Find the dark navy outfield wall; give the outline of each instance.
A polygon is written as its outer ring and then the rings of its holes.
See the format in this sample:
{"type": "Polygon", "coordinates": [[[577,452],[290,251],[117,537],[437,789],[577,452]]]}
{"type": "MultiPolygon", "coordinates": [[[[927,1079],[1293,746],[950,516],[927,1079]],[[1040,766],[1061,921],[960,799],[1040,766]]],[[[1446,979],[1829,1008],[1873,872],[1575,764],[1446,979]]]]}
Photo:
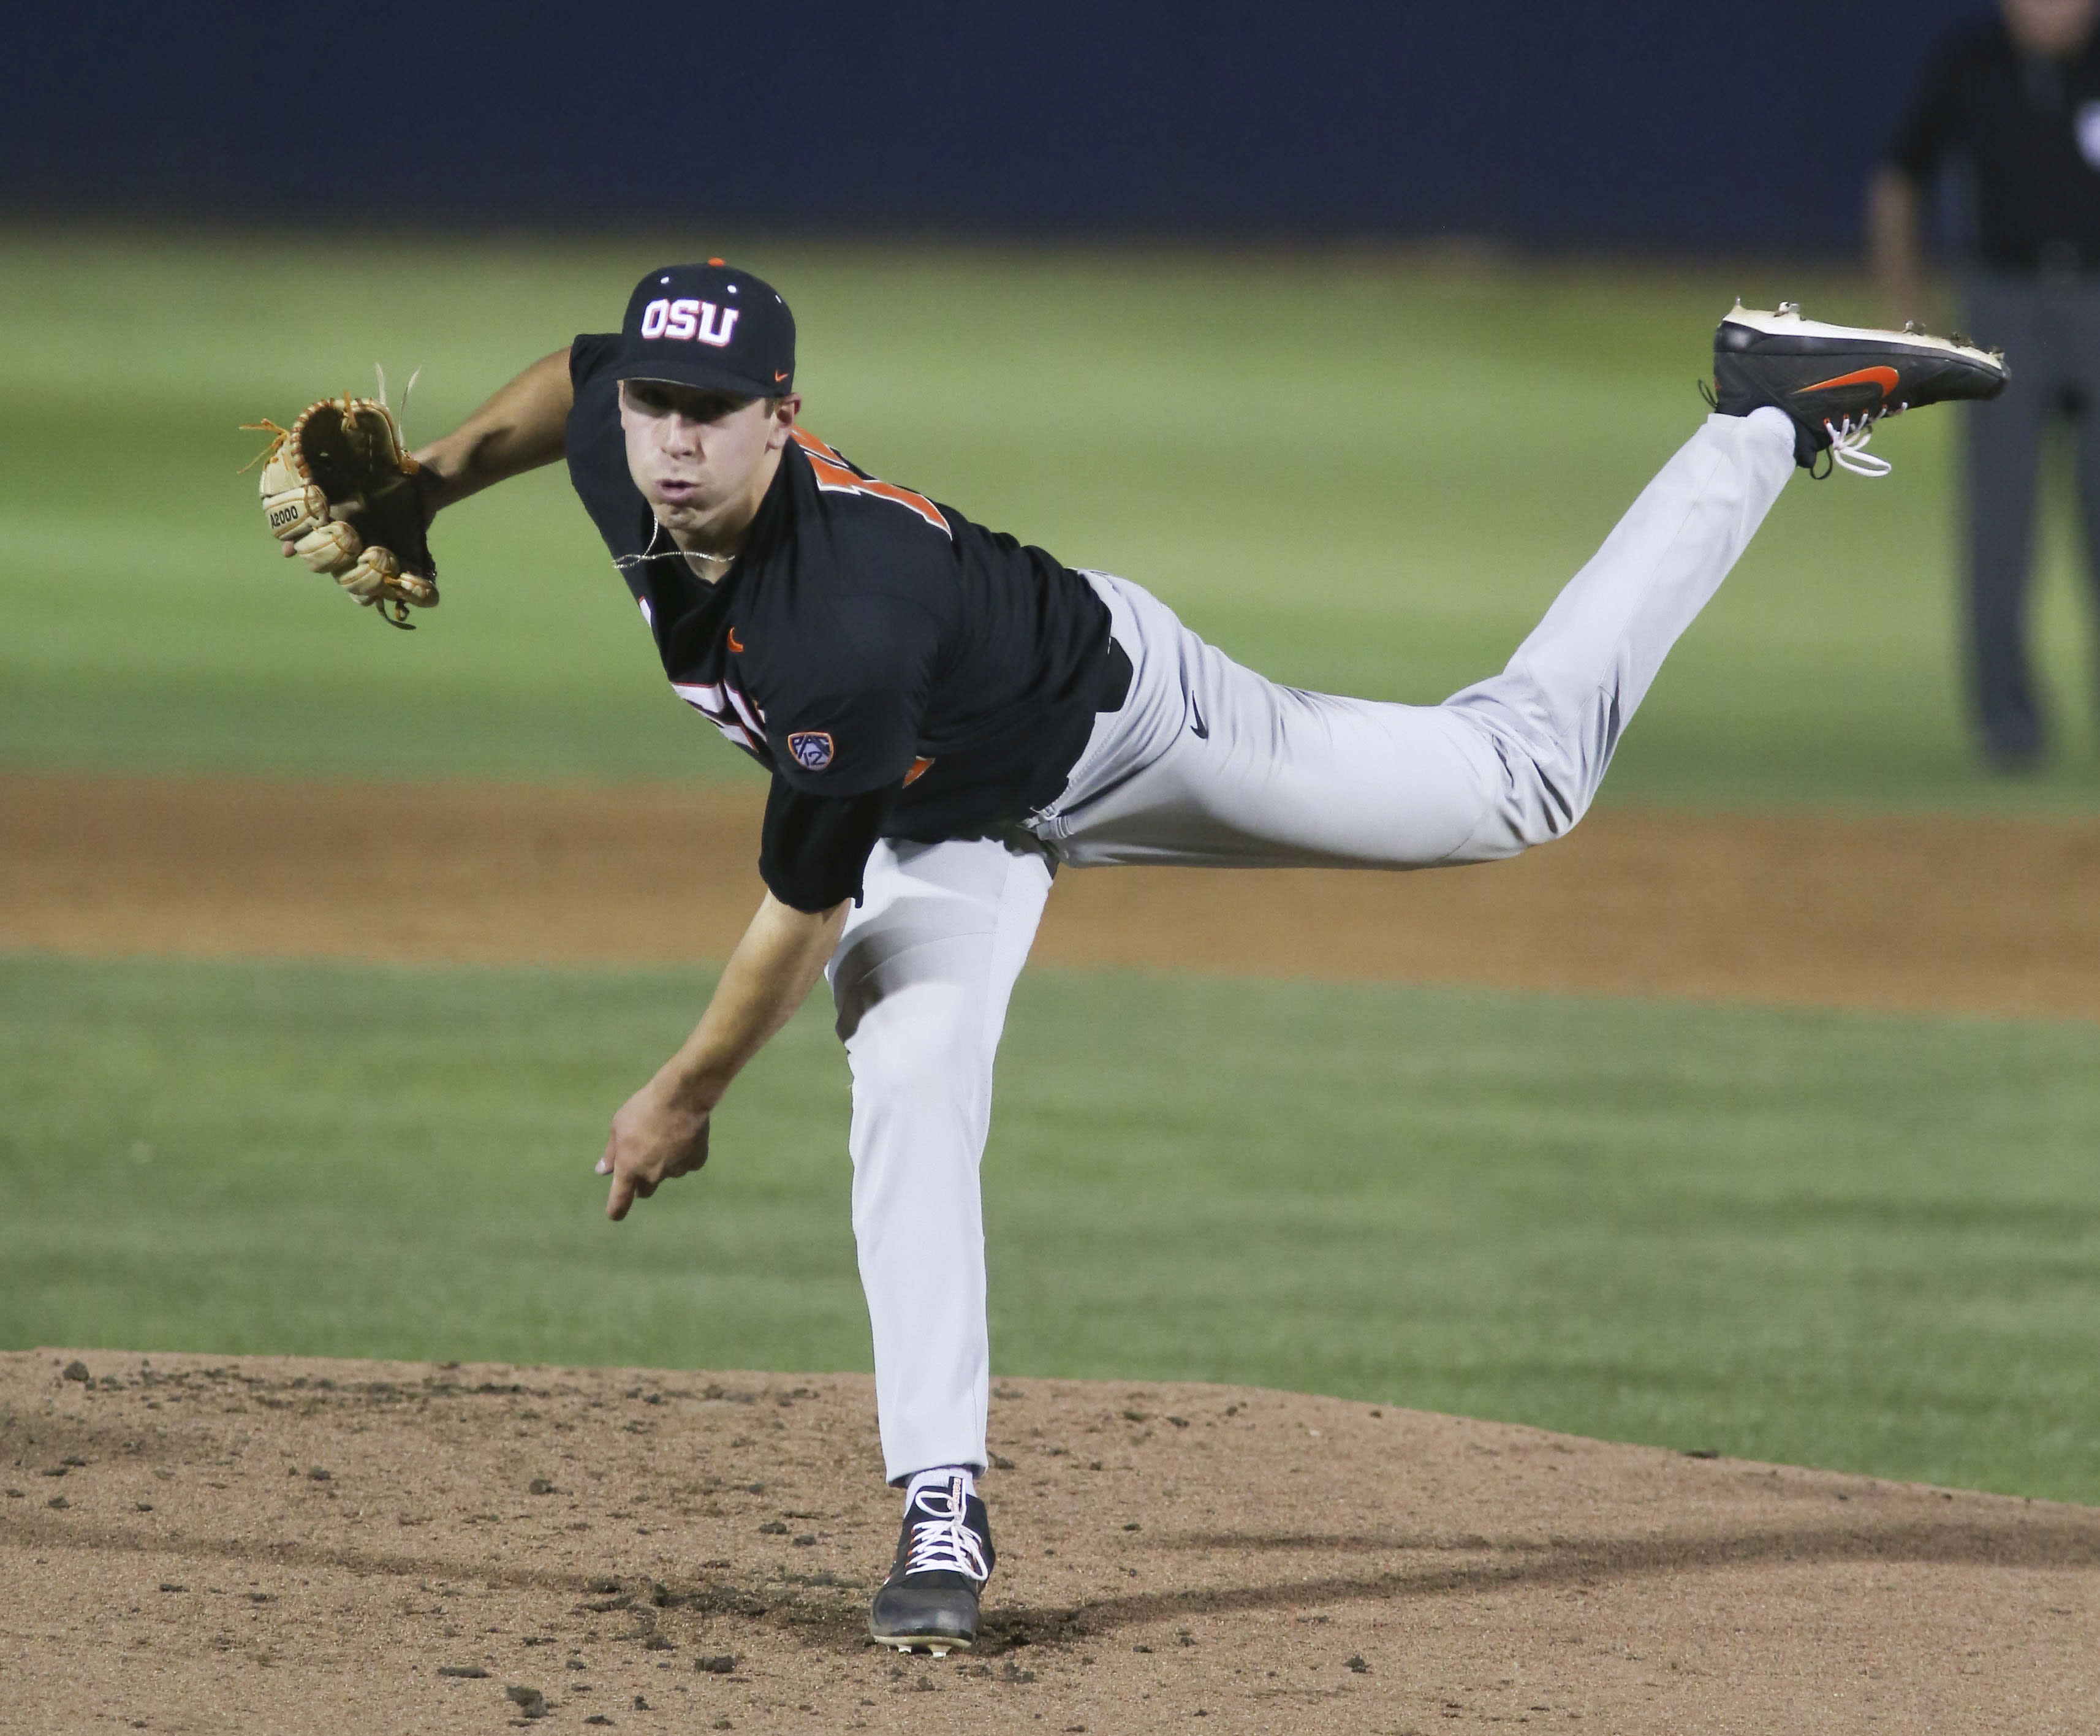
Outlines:
{"type": "Polygon", "coordinates": [[[569,223],[694,214],[794,229],[843,224],[859,231],[1486,235],[1529,242],[1833,249],[1855,240],[1862,181],[1939,33],[1979,11],[1978,0],[1791,0],[1334,5],[823,3],[510,5],[97,3],[38,0],[14,18],[0,127],[0,207],[85,214],[234,214],[269,223],[468,217],[569,223]]]}

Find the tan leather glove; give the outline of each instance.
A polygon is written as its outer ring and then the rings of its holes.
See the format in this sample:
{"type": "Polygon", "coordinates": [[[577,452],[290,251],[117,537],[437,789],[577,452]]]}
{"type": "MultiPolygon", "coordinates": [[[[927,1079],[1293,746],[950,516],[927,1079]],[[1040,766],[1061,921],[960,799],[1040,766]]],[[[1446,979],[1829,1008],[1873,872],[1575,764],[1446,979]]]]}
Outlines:
{"type": "Polygon", "coordinates": [[[289,543],[309,570],[333,575],[342,589],[395,625],[407,627],[409,607],[434,607],[439,601],[435,567],[427,542],[428,513],[415,460],[405,452],[395,416],[382,402],[346,395],[310,405],[288,430],[267,421],[247,426],[275,435],[262,460],[259,494],[270,533],[281,543],[289,543]]]}

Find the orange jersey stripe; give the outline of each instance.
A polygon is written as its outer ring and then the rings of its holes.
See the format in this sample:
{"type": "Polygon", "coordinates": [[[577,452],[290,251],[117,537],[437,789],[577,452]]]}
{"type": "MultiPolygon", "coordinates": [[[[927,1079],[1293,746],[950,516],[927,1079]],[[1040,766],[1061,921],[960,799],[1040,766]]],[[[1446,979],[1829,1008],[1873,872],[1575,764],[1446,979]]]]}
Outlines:
{"type": "Polygon", "coordinates": [[[836,464],[845,465],[847,461],[836,450],[802,427],[796,425],[791,429],[791,437],[807,452],[828,459],[836,464]]]}
{"type": "Polygon", "coordinates": [[[820,490],[861,494],[892,500],[906,507],[952,538],[952,531],[933,502],[920,494],[858,473],[834,449],[798,426],[791,430],[791,436],[808,457],[820,490]]]}

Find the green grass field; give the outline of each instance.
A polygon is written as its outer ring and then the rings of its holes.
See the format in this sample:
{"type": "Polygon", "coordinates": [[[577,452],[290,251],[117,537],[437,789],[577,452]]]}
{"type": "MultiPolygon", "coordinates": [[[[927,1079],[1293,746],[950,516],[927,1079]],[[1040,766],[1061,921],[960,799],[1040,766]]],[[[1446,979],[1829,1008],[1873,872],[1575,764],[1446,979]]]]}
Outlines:
{"type": "MultiPolygon", "coordinates": [[[[408,410],[411,436],[439,433],[531,358],[616,321],[629,284],[659,258],[728,245],[789,288],[799,315],[805,421],[865,465],[1055,551],[1145,582],[1233,653],[1294,684],[1432,701],[1496,668],[1696,417],[1712,325],[1736,293],[1762,306],[1792,293],[1830,316],[1872,315],[1858,284],[1793,271],[1663,275],[1595,267],[1444,267],[1361,253],[1238,257],[817,248],[684,235],[615,242],[361,243],[355,250],[252,237],[125,238],[15,230],[0,243],[0,760],[37,764],[603,778],[736,776],[738,761],[669,698],[624,593],[558,472],[463,504],[437,527],[446,602],[414,638],[385,632],[269,546],[240,466],[261,443],[239,424],[292,415],[315,394],[423,373],[408,410]]],[[[1916,806],[2090,803],[2097,791],[2083,615],[2058,535],[2041,614],[2066,755],[2050,777],[2009,789],[1980,779],[1964,745],[1952,673],[1947,482],[1953,419],[1944,412],[1893,424],[1877,441],[1899,465],[1886,482],[1796,483],[1726,591],[1680,649],[1627,739],[1607,800],[1916,806]]]]}
{"type": "MultiPolygon", "coordinates": [[[[986,1182],[1001,1372],[1251,1380],[1661,1443],[2098,1501],[2100,1326],[2099,1031],[2079,1026],[1699,1009],[1600,1001],[1032,973],[1015,1002],[986,1182]]],[[[866,1328],[847,1233],[844,1064],[814,1010],[763,1057],[726,1111],[715,1170],[609,1227],[590,1168],[609,1112],[690,1022],[703,976],[121,963],[0,957],[0,1342],[802,1368],[866,1365],[866,1328]]],[[[1083,562],[1128,572],[1243,659],[1295,683],[1432,699],[1495,668],[1701,411],[1692,386],[1730,297],[1867,316],[1859,285],[1841,277],[1471,267],[1340,252],[1307,258],[823,249],[758,244],[739,249],[789,289],[801,317],[807,421],[866,465],[1083,562]]],[[[612,780],[738,777],[741,762],[670,698],[629,602],[558,475],[533,478],[440,521],[446,604],[413,637],[387,633],[268,547],[236,425],[422,366],[408,424],[427,438],[531,358],[612,319],[642,269],[725,239],[363,244],[353,264],[309,241],[10,231],[0,247],[0,764],[27,767],[612,780]]],[[[1605,799],[1710,806],[2090,809],[2098,795],[2084,618],[2057,522],[2042,615],[2064,752],[2034,783],[1992,784],[1969,761],[1951,672],[1948,417],[1917,416],[1880,436],[1894,478],[1794,485],[1632,728],[1605,799]]]]}
{"type": "MultiPolygon", "coordinates": [[[[1671,1007],[1358,987],[1197,983],[1039,973],[1025,979],[1009,1029],[986,1181],[995,1366],[1003,1373],[1239,1380],[1528,1421],[1596,1434],[2100,1502],[2093,1347],[2100,1236],[2090,1134],[2100,1112],[2100,1029],[1671,1007]]],[[[608,1111],[678,1035],[708,985],[698,975],[370,970],[293,965],[88,964],[15,958],[0,971],[1,1342],[784,1368],[867,1367],[866,1326],[847,1227],[845,1065],[823,1018],[808,1011],[755,1067],[724,1113],[711,1169],[610,1226],[592,1165],[608,1111]]]]}

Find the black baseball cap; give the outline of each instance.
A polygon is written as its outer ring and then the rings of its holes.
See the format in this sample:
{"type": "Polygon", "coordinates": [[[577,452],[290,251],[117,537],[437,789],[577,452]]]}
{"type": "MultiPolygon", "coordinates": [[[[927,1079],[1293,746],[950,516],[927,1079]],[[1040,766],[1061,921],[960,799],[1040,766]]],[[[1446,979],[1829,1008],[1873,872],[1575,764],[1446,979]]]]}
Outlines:
{"type": "Polygon", "coordinates": [[[631,294],[621,330],[615,378],[653,380],[757,398],[779,396],[792,391],[795,363],[796,324],[783,297],[764,280],[713,258],[703,263],[664,266],[646,275],[631,294]]]}

